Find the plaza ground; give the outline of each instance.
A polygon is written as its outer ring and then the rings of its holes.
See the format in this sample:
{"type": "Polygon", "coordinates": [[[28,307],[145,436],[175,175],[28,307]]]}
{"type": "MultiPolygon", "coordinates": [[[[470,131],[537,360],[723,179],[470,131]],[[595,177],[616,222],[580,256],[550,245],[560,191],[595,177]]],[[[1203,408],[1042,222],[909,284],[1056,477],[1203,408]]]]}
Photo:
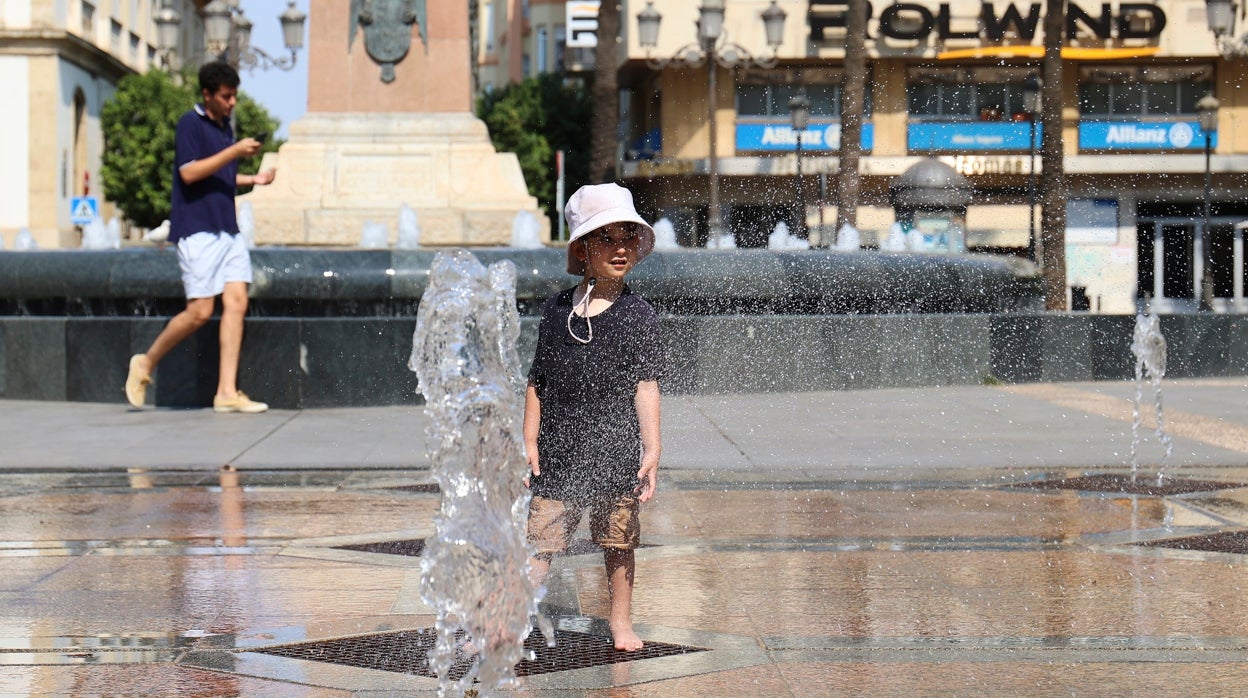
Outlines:
{"type": "MultiPolygon", "coordinates": [[[[623,658],[604,646],[606,604],[600,556],[585,544],[556,560],[544,609],[562,631],[555,667],[530,666],[524,679],[529,694],[558,696],[1063,695],[1238,695],[1248,677],[1248,542],[1248,449],[1247,378],[1165,381],[1164,423],[1174,448],[1156,487],[1163,451],[1146,413],[1135,483],[1131,483],[1133,383],[1099,382],[664,398],[664,466],[658,496],[645,510],[633,617],[653,656],[623,658]]],[[[435,618],[419,597],[419,542],[430,535],[439,494],[431,487],[420,406],[276,411],[256,416],[76,403],[0,400],[0,695],[433,695],[434,679],[384,666],[384,653],[416,662],[413,641],[435,618]]]]}

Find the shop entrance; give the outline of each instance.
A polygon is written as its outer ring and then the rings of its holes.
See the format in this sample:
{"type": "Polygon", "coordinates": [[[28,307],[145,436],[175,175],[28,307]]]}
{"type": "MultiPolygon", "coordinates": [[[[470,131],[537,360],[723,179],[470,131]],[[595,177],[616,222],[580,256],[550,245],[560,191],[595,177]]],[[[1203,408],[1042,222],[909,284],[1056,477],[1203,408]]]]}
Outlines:
{"type": "Polygon", "coordinates": [[[1244,296],[1245,257],[1243,250],[1243,225],[1236,225],[1236,218],[1223,216],[1216,218],[1211,217],[1209,235],[1202,234],[1203,220],[1190,217],[1140,219],[1137,225],[1137,298],[1153,298],[1152,310],[1160,313],[1191,312],[1199,309],[1201,288],[1204,274],[1211,274],[1214,309],[1222,311],[1241,310],[1247,307],[1244,296]],[[1205,244],[1209,244],[1209,269],[1203,264],[1205,244]]]}

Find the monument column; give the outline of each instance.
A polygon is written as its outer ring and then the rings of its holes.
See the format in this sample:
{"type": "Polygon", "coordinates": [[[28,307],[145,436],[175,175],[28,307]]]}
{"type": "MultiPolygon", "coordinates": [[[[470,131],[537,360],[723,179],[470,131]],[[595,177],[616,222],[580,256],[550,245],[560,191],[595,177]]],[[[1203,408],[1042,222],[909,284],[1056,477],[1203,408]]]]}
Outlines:
{"type": "MultiPolygon", "coordinates": [[[[537,200],[529,195],[515,154],[495,152],[484,124],[471,113],[469,58],[470,46],[467,4],[442,2],[311,0],[309,30],[308,113],[290,125],[288,143],[265,157],[263,167],[277,167],[277,180],[241,198],[253,204],[257,243],[300,245],[356,245],[365,220],[387,223],[393,240],[400,204],[406,204],[418,212],[421,245],[502,245],[510,242],[512,221],[521,209],[538,214],[537,200]]],[[[550,239],[546,216],[536,215],[544,225],[543,237],[550,239]]]]}

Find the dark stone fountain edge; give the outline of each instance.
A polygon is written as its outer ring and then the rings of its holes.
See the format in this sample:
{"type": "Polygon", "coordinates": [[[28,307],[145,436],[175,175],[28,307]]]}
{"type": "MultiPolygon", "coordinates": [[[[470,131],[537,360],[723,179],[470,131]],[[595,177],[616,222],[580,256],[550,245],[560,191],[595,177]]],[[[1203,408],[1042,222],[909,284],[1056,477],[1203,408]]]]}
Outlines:
{"type": "MultiPolygon", "coordinates": [[[[663,388],[672,395],[858,389],[966,384],[1129,379],[1135,364],[1129,348],[1134,319],[1129,316],[1078,314],[965,314],[665,316],[664,340],[669,366],[663,388]]],[[[416,322],[413,318],[249,318],[239,381],[248,392],[278,408],[419,404],[416,377],[405,367],[416,322]]],[[[0,317],[0,398],[121,403],[128,356],[145,349],[167,320],[158,318],[0,317]]],[[[1168,378],[1248,375],[1248,315],[1165,315],[1161,323],[1169,345],[1168,378]]],[[[175,350],[162,363],[149,399],[162,406],[204,406],[210,404],[216,381],[216,326],[211,324],[175,350]]],[[[519,354],[526,368],[535,342],[536,319],[523,318],[519,354]]]]}

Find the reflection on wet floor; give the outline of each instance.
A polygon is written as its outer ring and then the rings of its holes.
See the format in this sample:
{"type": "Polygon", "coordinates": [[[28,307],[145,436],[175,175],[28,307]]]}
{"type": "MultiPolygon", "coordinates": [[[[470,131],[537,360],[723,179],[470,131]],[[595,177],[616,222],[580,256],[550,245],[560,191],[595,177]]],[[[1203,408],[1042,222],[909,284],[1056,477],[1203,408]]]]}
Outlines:
{"type": "MultiPolygon", "coordinates": [[[[814,684],[825,694],[894,693],[907,686],[956,693],[1063,693],[1079,685],[1117,694],[1197,675],[1211,690],[1247,679],[1248,558],[1225,546],[1205,552],[1165,542],[1200,536],[1241,536],[1248,527],[1248,488],[1158,495],[1004,487],[1038,478],[969,471],[921,482],[800,481],[688,471],[673,477],[644,515],[647,547],[638,551],[638,589],[633,612],[646,640],[708,649],[699,657],[641,659],[616,666],[555,671],[526,679],[531,690],[576,689],[584,695],[807,695],[814,684]]],[[[424,690],[414,676],[262,654],[256,648],[432,628],[434,616],[414,597],[420,562],[357,547],[424,537],[440,500],[419,471],[256,472],[227,468],[213,472],[116,471],[104,473],[0,474],[0,695],[154,693],[189,695],[348,695],[353,690],[424,690]]],[[[594,635],[607,612],[600,560],[589,554],[561,557],[549,581],[552,616],[588,623],[573,629],[594,635]]],[[[1186,473],[1191,479],[1234,484],[1248,480],[1248,471],[1209,467],[1186,473]]],[[[1095,474],[1065,469],[1045,474],[1053,482],[1095,474]]]]}

